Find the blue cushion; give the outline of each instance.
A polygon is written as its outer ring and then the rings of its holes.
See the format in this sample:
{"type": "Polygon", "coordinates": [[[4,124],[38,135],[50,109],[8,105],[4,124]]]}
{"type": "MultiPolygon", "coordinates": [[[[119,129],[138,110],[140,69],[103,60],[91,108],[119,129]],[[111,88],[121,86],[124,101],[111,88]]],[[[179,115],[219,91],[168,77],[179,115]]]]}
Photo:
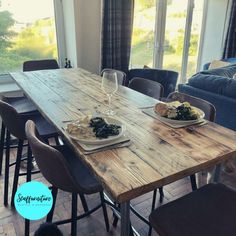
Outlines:
{"type": "Polygon", "coordinates": [[[210,75],[206,75],[199,73],[190,78],[188,83],[190,86],[204,90],[215,93],[234,98],[236,98],[236,80],[234,79],[229,78],[220,76],[210,75]]]}
{"type": "Polygon", "coordinates": [[[200,74],[213,75],[221,76],[231,78],[236,74],[236,63],[235,65],[231,65],[224,67],[213,69],[207,70],[200,72],[200,74]]]}

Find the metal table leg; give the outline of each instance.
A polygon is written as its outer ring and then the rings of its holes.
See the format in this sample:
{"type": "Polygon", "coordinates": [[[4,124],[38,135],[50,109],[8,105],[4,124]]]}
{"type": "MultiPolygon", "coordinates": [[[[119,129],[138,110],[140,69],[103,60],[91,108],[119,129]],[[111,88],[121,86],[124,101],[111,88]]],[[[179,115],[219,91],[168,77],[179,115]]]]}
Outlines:
{"type": "Polygon", "coordinates": [[[129,201],[127,202],[121,203],[121,236],[130,236],[130,203],[129,201]]]}

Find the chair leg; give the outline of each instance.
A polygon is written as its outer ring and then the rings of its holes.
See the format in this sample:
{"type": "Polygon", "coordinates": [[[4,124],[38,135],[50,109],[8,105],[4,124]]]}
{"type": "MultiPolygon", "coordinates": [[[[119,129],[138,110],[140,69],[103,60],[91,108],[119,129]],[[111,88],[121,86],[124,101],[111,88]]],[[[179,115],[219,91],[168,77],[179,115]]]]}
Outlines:
{"type": "Polygon", "coordinates": [[[72,214],[71,219],[72,217],[71,230],[71,236],[76,236],[77,228],[77,193],[72,193],[72,208],[71,210],[72,214]]]}
{"type": "Polygon", "coordinates": [[[17,190],[19,175],[20,170],[20,166],[22,155],[23,144],[23,140],[19,140],[18,144],[17,153],[15,168],[13,184],[13,186],[11,200],[11,206],[14,207],[14,197],[17,190]]]}
{"type": "Polygon", "coordinates": [[[29,236],[30,230],[30,221],[27,219],[25,219],[25,236],[29,236]]]}
{"type": "Polygon", "coordinates": [[[56,145],[59,145],[57,146],[61,145],[59,141],[59,140],[58,136],[54,138],[55,140],[56,145]]]}
{"type": "Polygon", "coordinates": [[[3,156],[4,149],[5,133],[6,129],[4,124],[2,121],[1,132],[0,147],[0,175],[2,174],[2,170],[3,156]]]}
{"type": "MultiPolygon", "coordinates": [[[[113,220],[113,224],[112,222],[113,227],[117,227],[118,221],[119,219],[116,214],[113,214],[114,219],[113,220]]],[[[120,206],[118,203],[118,208],[120,208],[120,206]]]]}
{"type": "Polygon", "coordinates": [[[160,203],[163,203],[164,195],[163,187],[160,187],[159,189],[160,199],[160,203]]]}
{"type": "Polygon", "coordinates": [[[8,194],[9,178],[9,169],[10,153],[10,133],[7,129],[6,140],[6,145],[5,162],[5,169],[4,186],[4,205],[7,206],[8,204],[8,194]]]}
{"type": "Polygon", "coordinates": [[[27,169],[26,182],[27,182],[31,181],[31,177],[32,163],[32,152],[30,147],[28,143],[27,152],[27,169]]]}
{"type": "Polygon", "coordinates": [[[46,222],[50,222],[51,223],[52,221],[55,207],[56,201],[58,190],[57,188],[53,187],[52,188],[51,192],[52,190],[53,202],[52,209],[50,211],[47,216],[46,222]]]}
{"type": "Polygon", "coordinates": [[[195,174],[194,174],[190,176],[192,191],[198,190],[197,189],[196,177],[195,174]]]}
{"type": "Polygon", "coordinates": [[[106,228],[107,232],[109,232],[109,223],[107,211],[105,202],[103,192],[100,192],[101,203],[102,205],[103,212],[106,228]]]}
{"type": "MultiPolygon", "coordinates": [[[[153,192],[153,196],[152,203],[151,212],[155,210],[156,200],[157,190],[156,188],[153,192]]],[[[152,232],[152,228],[150,225],[149,228],[148,236],[151,236],[152,232]]],[[[160,197],[161,199],[161,196],[160,189],[164,190],[162,189],[164,188],[159,188],[160,197]]]]}
{"type": "Polygon", "coordinates": [[[79,194],[83,208],[85,213],[86,212],[89,210],[84,194],[79,193],[81,194],[79,194]]]}

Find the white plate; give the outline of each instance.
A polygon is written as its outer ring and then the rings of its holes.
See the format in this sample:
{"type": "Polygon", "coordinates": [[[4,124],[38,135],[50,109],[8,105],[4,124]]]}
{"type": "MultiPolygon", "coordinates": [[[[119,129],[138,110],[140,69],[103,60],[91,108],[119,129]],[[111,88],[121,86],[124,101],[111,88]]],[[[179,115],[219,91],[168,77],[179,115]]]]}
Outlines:
{"type": "MultiPolygon", "coordinates": [[[[119,135],[114,136],[110,136],[107,138],[101,138],[103,139],[95,138],[97,139],[91,138],[86,138],[86,139],[78,137],[78,136],[73,135],[68,132],[69,136],[73,139],[79,142],[84,144],[95,145],[100,145],[109,143],[118,139],[124,135],[125,127],[125,125],[119,120],[111,117],[105,116],[98,116],[104,119],[108,124],[113,124],[121,126],[119,135]]],[[[98,117],[97,115],[96,117],[98,117]]]]}
{"type": "Polygon", "coordinates": [[[193,106],[192,107],[196,110],[197,110],[200,115],[201,116],[197,119],[193,120],[175,120],[160,116],[155,110],[155,106],[154,108],[155,114],[156,112],[157,117],[159,120],[164,122],[167,123],[175,125],[190,125],[195,123],[199,123],[205,116],[205,113],[200,109],[193,106]]]}

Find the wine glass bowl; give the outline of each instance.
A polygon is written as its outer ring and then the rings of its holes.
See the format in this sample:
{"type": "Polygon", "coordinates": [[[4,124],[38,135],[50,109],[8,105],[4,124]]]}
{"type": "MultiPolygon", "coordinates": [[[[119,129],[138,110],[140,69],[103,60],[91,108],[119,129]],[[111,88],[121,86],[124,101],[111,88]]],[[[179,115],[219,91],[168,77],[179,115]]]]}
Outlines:
{"type": "Polygon", "coordinates": [[[111,99],[113,95],[117,92],[118,88],[118,84],[117,73],[112,71],[107,71],[103,73],[102,80],[102,86],[101,86],[104,93],[107,95],[108,99],[108,104],[109,108],[104,113],[108,115],[114,115],[115,113],[116,112],[112,110],[111,105],[111,99]]]}

